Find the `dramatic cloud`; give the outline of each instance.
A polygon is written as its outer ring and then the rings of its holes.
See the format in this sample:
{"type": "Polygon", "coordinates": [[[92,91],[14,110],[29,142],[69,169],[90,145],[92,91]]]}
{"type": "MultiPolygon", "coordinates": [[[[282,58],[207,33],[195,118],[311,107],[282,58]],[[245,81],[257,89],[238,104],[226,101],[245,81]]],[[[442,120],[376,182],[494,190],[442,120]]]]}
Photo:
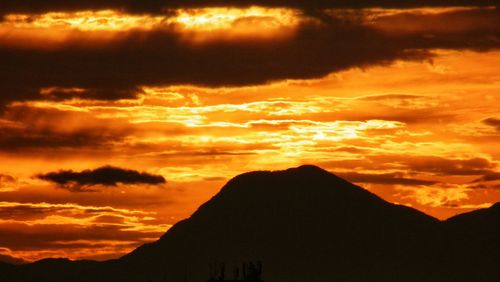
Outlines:
{"type": "MultiPolygon", "coordinates": [[[[2,65],[0,72],[3,82],[0,87],[1,100],[5,104],[13,101],[74,98],[109,100],[132,98],[141,93],[143,86],[190,84],[215,87],[226,86],[255,85],[281,80],[318,78],[337,71],[355,67],[364,67],[391,63],[397,60],[423,60],[431,58],[433,49],[465,49],[481,51],[499,47],[500,29],[500,9],[473,9],[444,11],[434,14],[416,12],[409,18],[398,18],[399,25],[387,24],[398,14],[370,17],[370,11],[358,17],[339,11],[327,15],[328,21],[319,22],[300,15],[297,26],[293,27],[290,35],[283,38],[241,38],[233,36],[223,37],[237,25],[237,18],[224,31],[199,33],[187,30],[179,30],[179,24],[163,26],[146,31],[137,29],[126,31],[102,31],[114,34],[102,43],[94,38],[101,32],[75,30],[55,40],[54,46],[43,46],[47,40],[39,40],[41,45],[35,44],[37,33],[22,40],[12,40],[12,30],[29,30],[29,27],[7,27],[8,32],[0,37],[5,43],[0,49],[0,58],[2,65]],[[418,22],[427,22],[429,18],[433,19],[431,26],[414,28],[410,31],[392,30],[393,26],[406,26],[418,22]],[[200,34],[204,37],[214,36],[212,40],[197,42],[200,34]],[[455,22],[465,21],[460,25],[446,25],[450,18],[455,22]],[[27,42],[26,46],[11,45],[12,42],[27,42]]],[[[56,33],[47,35],[47,39],[58,37],[56,33]]]]}
{"type": "Polygon", "coordinates": [[[151,1],[131,0],[110,0],[70,1],[50,0],[41,2],[36,0],[22,0],[6,3],[9,0],[1,0],[0,3],[0,13],[25,12],[68,11],[88,10],[99,9],[119,9],[134,13],[160,13],[166,9],[177,8],[189,8],[231,6],[236,7],[261,6],[274,7],[284,7],[297,8],[306,11],[312,11],[320,9],[337,8],[365,8],[374,7],[401,8],[442,6],[491,6],[498,5],[497,1],[493,0],[432,0],[423,2],[418,0],[410,0],[406,1],[394,0],[378,0],[374,1],[360,0],[340,0],[336,1],[326,0],[242,0],[235,1],[227,0],[211,0],[207,1],[199,0],[155,0],[151,1]]]}
{"type": "Polygon", "coordinates": [[[109,166],[105,166],[92,170],[86,170],[79,172],[75,172],[71,170],[61,170],[57,172],[49,172],[51,173],[37,175],[38,178],[44,180],[53,182],[73,192],[82,192],[89,191],[87,187],[98,185],[111,186],[115,186],[120,183],[123,184],[146,184],[157,185],[166,183],[166,180],[160,175],[149,174],[149,173],[109,166]]]}
{"type": "Polygon", "coordinates": [[[0,89],[4,102],[40,98],[40,89],[55,86],[67,88],[81,87],[84,92],[65,91],[66,98],[76,97],[95,99],[106,99],[133,98],[137,93],[137,86],[144,85],[193,84],[212,86],[243,85],[259,84],[281,79],[321,77],[333,71],[355,66],[361,66],[401,59],[426,58],[428,54],[424,52],[406,50],[400,46],[386,44],[375,46],[368,46],[358,40],[368,40],[372,42],[384,42],[390,39],[360,27],[334,28],[320,27],[316,28],[305,27],[290,41],[275,42],[270,49],[269,42],[214,42],[201,47],[194,47],[184,44],[177,35],[166,32],[152,32],[145,34],[131,34],[118,42],[97,48],[70,46],[60,48],[56,51],[48,50],[24,50],[0,48],[0,56],[3,66],[0,73],[5,80],[0,89]],[[348,56],[354,49],[358,55],[354,57],[348,56]]]}
{"type": "Polygon", "coordinates": [[[500,198],[498,172],[500,160],[499,140],[500,18],[498,1],[446,0],[336,0],[176,0],[0,1],[0,199],[0,255],[34,260],[46,257],[113,259],[144,243],[156,240],[169,226],[189,215],[214,195],[227,180],[246,171],[282,169],[312,163],[367,188],[387,201],[410,206],[441,219],[495,202],[500,198]],[[164,175],[169,177],[169,189],[148,188],[165,183],[164,175]]]}

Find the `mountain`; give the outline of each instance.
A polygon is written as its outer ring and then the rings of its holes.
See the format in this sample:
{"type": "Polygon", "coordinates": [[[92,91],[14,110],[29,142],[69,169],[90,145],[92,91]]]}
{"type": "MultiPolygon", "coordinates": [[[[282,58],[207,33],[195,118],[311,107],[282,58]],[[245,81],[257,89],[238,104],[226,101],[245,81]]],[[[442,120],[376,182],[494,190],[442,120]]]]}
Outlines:
{"type": "Polygon", "coordinates": [[[487,209],[482,209],[459,215],[451,218],[443,222],[444,228],[444,233],[447,241],[443,252],[447,254],[447,259],[446,264],[442,267],[448,269],[450,273],[455,269],[462,269],[462,271],[456,273],[462,276],[454,275],[455,279],[469,279],[464,281],[495,281],[490,279],[491,276],[500,282],[500,203],[496,203],[491,207],[487,209]]]}
{"type": "Polygon", "coordinates": [[[88,262],[51,261],[40,268],[40,262],[16,267],[14,271],[7,271],[6,281],[207,281],[209,273],[209,266],[214,263],[226,263],[227,275],[231,279],[234,267],[250,261],[261,261],[263,266],[263,280],[275,282],[311,281],[500,281],[495,263],[498,262],[498,233],[499,205],[455,217],[443,222],[408,207],[392,204],[367,191],[315,166],[302,166],[282,171],[261,171],[242,174],[229,181],[218,194],[202,206],[189,218],[176,224],[156,242],[144,245],[119,259],[100,263],[88,262]]]}
{"type": "Polygon", "coordinates": [[[0,273],[5,273],[9,271],[12,271],[14,267],[14,265],[10,264],[9,263],[0,261],[0,273]]]}

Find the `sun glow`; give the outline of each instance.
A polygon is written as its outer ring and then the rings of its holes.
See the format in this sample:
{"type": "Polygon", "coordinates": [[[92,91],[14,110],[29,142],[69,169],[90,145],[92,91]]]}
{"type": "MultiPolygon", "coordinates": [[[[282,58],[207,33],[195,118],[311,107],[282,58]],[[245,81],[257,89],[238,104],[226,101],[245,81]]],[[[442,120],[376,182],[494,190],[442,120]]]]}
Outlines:
{"type": "Polygon", "coordinates": [[[80,4],[49,1],[22,8],[17,3],[0,10],[0,95],[0,263],[4,255],[31,261],[49,257],[104,260],[118,257],[145,243],[154,241],[179,220],[190,216],[202,203],[214,196],[230,178],[248,171],[285,169],[306,164],[316,165],[365,188],[389,202],[411,206],[440,219],[477,208],[487,207],[500,200],[500,20],[498,7],[424,7],[408,9],[366,7],[326,9],[329,5],[284,5],[279,8],[248,6],[244,8],[207,6],[191,1],[152,1],[157,3],[93,3],[80,4]],[[108,181],[97,179],[105,166],[116,167],[119,172],[108,181]],[[167,180],[157,184],[158,175],[167,180]]]}
{"type": "Polygon", "coordinates": [[[162,23],[164,17],[160,16],[132,15],[122,14],[116,11],[110,10],[102,10],[100,11],[59,12],[53,12],[35,15],[25,14],[14,14],[6,15],[4,20],[0,25],[2,28],[25,29],[53,29],[66,30],[71,29],[83,31],[121,31],[129,29],[151,29],[162,23]]]}
{"type": "Polygon", "coordinates": [[[6,14],[0,24],[0,42],[8,45],[33,47],[33,42],[43,42],[42,46],[52,46],[73,40],[108,41],[118,38],[131,31],[157,31],[182,34],[184,39],[197,42],[215,39],[225,39],[246,37],[257,38],[281,38],[290,34],[302,19],[298,11],[287,9],[252,7],[246,9],[228,8],[181,9],[160,15],[132,15],[113,10],[66,12],[54,12],[39,14],[6,14]]]}
{"type": "Polygon", "coordinates": [[[177,15],[174,19],[174,22],[181,24],[183,28],[201,31],[208,31],[246,27],[244,28],[260,29],[264,28],[269,29],[275,29],[285,27],[292,27],[297,25],[299,16],[297,11],[286,9],[281,9],[275,8],[273,9],[257,7],[251,7],[246,9],[228,8],[216,8],[194,9],[189,9],[179,10],[177,15]]]}
{"type": "Polygon", "coordinates": [[[40,49],[53,48],[68,42],[79,42],[83,44],[95,45],[97,43],[105,43],[120,37],[118,36],[133,30],[138,31],[148,31],[161,27],[164,17],[160,16],[134,15],[123,14],[119,12],[111,10],[103,10],[99,11],[59,12],[53,12],[41,14],[9,14],[4,16],[3,21],[0,21],[0,45],[34,48],[40,49]]]}
{"type": "Polygon", "coordinates": [[[290,9],[251,7],[246,9],[230,8],[218,8],[188,9],[178,10],[177,16],[171,19],[171,21],[178,32],[182,34],[185,40],[196,43],[201,43],[216,40],[226,40],[247,38],[258,39],[273,39],[271,40],[285,39],[292,35],[301,21],[305,20],[298,11],[290,9]]]}

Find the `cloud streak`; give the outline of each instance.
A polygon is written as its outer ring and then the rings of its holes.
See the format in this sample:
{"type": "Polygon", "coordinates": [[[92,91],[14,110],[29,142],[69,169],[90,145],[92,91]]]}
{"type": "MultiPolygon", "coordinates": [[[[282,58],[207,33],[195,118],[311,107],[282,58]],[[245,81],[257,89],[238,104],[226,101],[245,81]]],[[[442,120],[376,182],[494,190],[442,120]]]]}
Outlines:
{"type": "MultiPolygon", "coordinates": [[[[73,256],[81,258],[106,259],[114,256],[118,253],[124,253],[161,235],[170,226],[155,224],[154,213],[127,209],[119,209],[106,206],[90,206],[70,204],[30,203],[8,202],[0,202],[0,239],[2,243],[0,250],[0,260],[16,255],[27,260],[37,259],[41,257],[52,257],[65,252],[65,256],[73,256]]],[[[18,263],[23,261],[18,259],[18,263]]]]}
{"type": "MultiPolygon", "coordinates": [[[[50,0],[41,2],[34,0],[20,0],[0,6],[0,13],[26,12],[67,11],[89,10],[118,9],[133,13],[160,13],[166,9],[181,8],[190,8],[230,6],[235,7],[263,6],[270,7],[283,7],[296,8],[305,11],[310,11],[335,8],[368,8],[373,7],[396,8],[430,7],[435,6],[441,7],[446,6],[493,6],[499,4],[494,0],[477,0],[473,1],[465,0],[432,0],[423,2],[416,0],[401,1],[395,0],[379,0],[375,1],[359,0],[340,0],[336,1],[326,0],[243,0],[236,1],[226,0],[213,0],[209,1],[189,0],[157,0],[151,1],[129,0],[110,0],[70,1],[50,0]]],[[[9,0],[2,0],[0,3],[9,0]]]]}
{"type": "Polygon", "coordinates": [[[84,170],[80,172],[76,172],[71,170],[60,170],[60,171],[37,175],[37,178],[55,183],[68,190],[74,192],[94,191],[88,188],[96,185],[109,186],[115,186],[119,184],[142,184],[157,185],[167,183],[163,176],[142,172],[110,166],[104,166],[99,168],[91,170],[84,170]]]}

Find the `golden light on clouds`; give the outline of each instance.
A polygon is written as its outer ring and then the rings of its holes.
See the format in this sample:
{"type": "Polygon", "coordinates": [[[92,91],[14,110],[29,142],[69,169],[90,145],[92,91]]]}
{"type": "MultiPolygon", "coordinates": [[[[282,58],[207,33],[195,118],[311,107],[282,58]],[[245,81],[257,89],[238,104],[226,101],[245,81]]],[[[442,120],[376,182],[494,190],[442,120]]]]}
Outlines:
{"type": "Polygon", "coordinates": [[[99,11],[62,12],[53,12],[35,15],[29,14],[12,14],[6,15],[1,28],[22,29],[45,29],[66,30],[71,29],[85,31],[121,31],[131,29],[151,29],[160,24],[164,18],[163,16],[131,15],[125,15],[119,12],[111,10],[103,10],[99,11]]]}
{"type": "Polygon", "coordinates": [[[190,30],[207,31],[230,29],[241,27],[248,28],[258,29],[277,29],[283,27],[293,27],[299,23],[299,12],[294,10],[273,8],[251,7],[246,9],[230,8],[215,8],[193,9],[182,9],[177,11],[177,15],[173,18],[173,22],[181,24],[185,28],[190,30]]]}
{"type": "Polygon", "coordinates": [[[316,11],[294,8],[244,7],[166,9],[152,13],[122,10],[97,10],[6,13],[0,23],[0,74],[6,78],[0,85],[0,253],[33,261],[48,256],[78,258],[105,259],[116,257],[157,238],[173,224],[188,216],[201,204],[213,196],[226,181],[238,174],[254,170],[277,170],[305,164],[317,165],[366,188],[389,201],[414,207],[440,219],[473,209],[487,206],[500,200],[500,82],[498,40],[499,17],[497,7],[455,7],[406,9],[333,9],[316,11]],[[91,183],[91,190],[80,178],[108,165],[116,166],[131,174],[165,178],[167,183],[131,182],[91,183]],[[39,175],[55,174],[52,180],[39,175]]]}
{"type": "MultiPolygon", "coordinates": [[[[500,53],[450,52],[438,51],[439,55],[430,62],[398,62],[390,66],[375,67],[364,70],[352,69],[315,80],[293,80],[260,86],[209,88],[186,86],[144,87],[137,99],[127,99],[112,101],[86,100],[80,95],[64,100],[15,103],[3,118],[6,124],[14,122],[23,127],[10,126],[13,134],[17,131],[28,132],[17,146],[25,146],[22,154],[2,153],[2,173],[0,193],[9,199],[0,208],[45,209],[44,217],[30,219],[24,215],[1,222],[0,226],[30,227],[58,224],[69,230],[101,226],[97,219],[119,220],[119,226],[111,230],[124,238],[111,241],[104,232],[102,238],[91,240],[79,237],[58,243],[61,249],[47,251],[12,248],[8,251],[27,260],[52,255],[79,258],[107,258],[118,253],[122,254],[166,228],[165,223],[171,224],[188,215],[201,203],[212,196],[223,183],[236,174],[251,170],[280,169],[307,163],[317,164],[335,173],[347,173],[354,171],[365,174],[363,178],[346,174],[346,178],[358,183],[390,201],[410,205],[440,218],[445,218],[458,212],[486,206],[499,199],[500,195],[493,176],[480,181],[481,176],[497,170],[500,154],[497,146],[498,130],[483,120],[497,116],[500,75],[490,62],[500,61],[500,53]],[[106,189],[98,193],[72,193],[31,178],[35,174],[56,170],[62,167],[79,170],[101,166],[111,162],[116,166],[142,168],[168,178],[167,190],[126,186],[106,189]],[[100,211],[88,216],[80,216],[80,210],[110,202],[121,207],[100,211]],[[39,149],[47,134],[57,136],[57,151],[49,147],[39,149]],[[41,191],[52,195],[52,204],[40,203],[41,191]],[[66,142],[64,138],[93,138],[91,143],[66,142]],[[76,253],[62,246],[86,242],[76,253]],[[98,254],[91,254],[91,250],[102,244],[109,246],[98,254]],[[74,201],[80,204],[63,204],[67,201],[74,201]],[[18,196],[28,202],[20,204],[18,196]],[[29,141],[38,142],[36,146],[30,145],[29,141]],[[468,100],[469,94],[477,98],[468,100]],[[53,212],[62,208],[68,211],[53,212]],[[28,113],[20,116],[17,111],[28,113]],[[57,155],[58,162],[51,161],[57,155]]],[[[47,95],[60,89],[44,89],[47,95]]]]}
{"type": "Polygon", "coordinates": [[[164,15],[153,16],[149,15],[129,15],[113,10],[66,12],[53,12],[35,15],[29,14],[6,14],[2,23],[2,28],[27,29],[71,29],[85,31],[111,30],[120,31],[132,29],[151,29],[172,24],[178,24],[188,30],[208,31],[230,29],[248,23],[246,27],[250,28],[252,24],[259,24],[255,28],[267,28],[294,27],[298,22],[299,12],[289,9],[253,7],[247,8],[222,8],[184,9],[175,10],[164,15]]]}
{"type": "Polygon", "coordinates": [[[102,42],[103,43],[117,39],[117,36],[132,30],[151,30],[158,27],[163,23],[164,17],[160,16],[151,16],[125,15],[119,12],[111,10],[104,10],[100,11],[58,12],[52,12],[41,14],[11,14],[5,15],[3,21],[0,22],[0,42],[4,44],[31,48],[35,47],[40,48],[53,48],[65,43],[73,41],[80,41],[82,42],[90,40],[96,43],[102,42]]]}
{"type": "Polygon", "coordinates": [[[276,39],[289,36],[297,26],[303,20],[299,12],[289,9],[251,7],[246,9],[228,8],[213,8],[182,10],[177,11],[177,15],[170,21],[180,27],[180,32],[189,32],[187,39],[199,42],[216,39],[241,38],[261,38],[276,39]]]}
{"type": "Polygon", "coordinates": [[[107,41],[121,38],[123,34],[132,31],[151,31],[151,30],[181,33],[186,40],[198,42],[209,40],[225,38],[281,38],[289,35],[302,20],[299,12],[291,9],[275,8],[251,7],[247,8],[214,8],[192,9],[180,9],[158,15],[131,15],[113,10],[67,12],[52,12],[41,14],[7,14],[0,23],[0,43],[25,46],[34,41],[40,41],[48,45],[60,44],[68,41],[77,40],[107,41]]]}
{"type": "MultiPolygon", "coordinates": [[[[19,247],[20,251],[16,255],[22,257],[26,260],[35,260],[41,257],[66,255],[76,258],[98,258],[115,257],[117,252],[124,254],[133,249],[136,244],[153,240],[171,226],[167,224],[151,224],[155,219],[155,213],[136,210],[119,209],[108,206],[87,206],[75,204],[23,203],[1,201],[0,206],[0,214],[10,216],[0,219],[0,229],[3,233],[8,232],[13,232],[18,228],[24,229],[20,237],[28,237],[34,232],[47,239],[47,250],[35,251],[29,243],[19,247]],[[119,236],[114,237],[110,230],[121,234],[134,233],[141,234],[130,238],[119,236]],[[75,252],[75,246],[85,246],[81,247],[75,252]]],[[[9,249],[0,250],[0,254],[7,254],[11,253],[9,249]]],[[[5,237],[4,241],[11,241],[15,239],[5,237]]]]}

